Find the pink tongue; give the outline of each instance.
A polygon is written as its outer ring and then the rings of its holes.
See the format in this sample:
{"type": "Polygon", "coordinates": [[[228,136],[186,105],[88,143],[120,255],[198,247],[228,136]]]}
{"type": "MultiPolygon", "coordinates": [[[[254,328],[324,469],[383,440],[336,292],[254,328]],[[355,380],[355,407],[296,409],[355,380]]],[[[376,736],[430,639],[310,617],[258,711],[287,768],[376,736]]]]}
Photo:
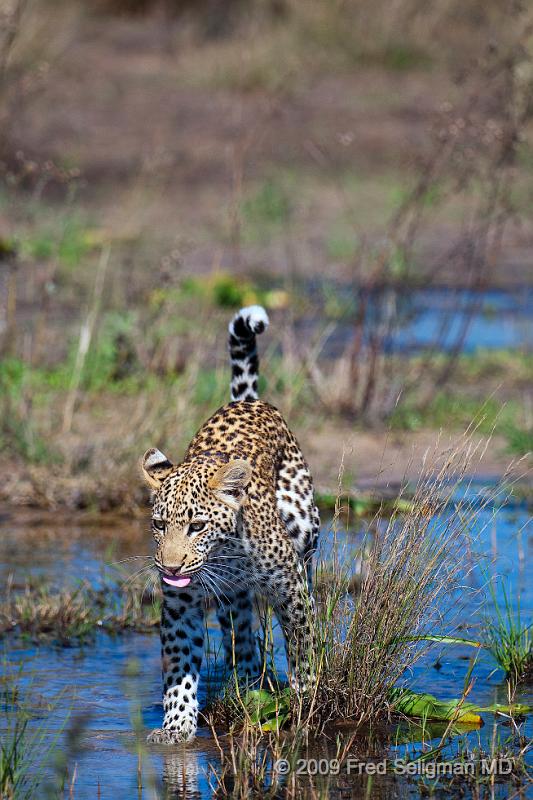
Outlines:
{"type": "Polygon", "coordinates": [[[190,577],[174,578],[168,577],[170,576],[163,575],[163,580],[168,584],[172,586],[182,588],[186,586],[190,583],[191,579],[190,577]]]}

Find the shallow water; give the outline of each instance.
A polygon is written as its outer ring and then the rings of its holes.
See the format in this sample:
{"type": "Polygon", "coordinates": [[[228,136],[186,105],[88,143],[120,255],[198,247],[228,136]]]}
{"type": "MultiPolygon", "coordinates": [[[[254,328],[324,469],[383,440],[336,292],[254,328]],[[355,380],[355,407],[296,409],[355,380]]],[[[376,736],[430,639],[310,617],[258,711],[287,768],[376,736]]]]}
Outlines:
{"type": "MultiPolygon", "coordinates": [[[[407,292],[391,289],[371,293],[368,298],[368,308],[364,326],[364,336],[383,330],[383,349],[389,353],[416,354],[435,347],[439,353],[451,350],[460,342],[460,352],[471,354],[479,349],[522,349],[529,352],[533,346],[533,290],[529,285],[508,290],[496,288],[480,291],[442,287],[431,287],[427,289],[411,289],[407,292]],[[390,330],[385,322],[390,319],[390,330]]],[[[331,358],[340,357],[353,334],[353,309],[346,320],[342,315],[334,330],[324,343],[323,354],[331,358]]],[[[334,290],[350,309],[353,302],[353,289],[335,285],[334,290]]],[[[300,324],[303,329],[315,329],[316,314],[300,324]]],[[[322,299],[322,289],[317,285],[311,285],[311,294],[322,299]]]]}
{"type": "MultiPolygon", "coordinates": [[[[214,778],[209,778],[211,764],[216,771],[220,763],[219,752],[207,728],[201,728],[196,742],[171,749],[148,747],[139,754],[135,732],[138,711],[146,730],[159,726],[162,718],[159,644],[157,635],[98,633],[94,642],[81,647],[55,647],[51,644],[36,645],[10,636],[4,639],[4,668],[24,664],[17,682],[36,707],[34,726],[46,728],[49,743],[58,734],[64,749],[72,740],[76,726],[80,726],[81,748],[72,753],[69,774],[73,783],[72,796],[81,800],[96,798],[211,797],[214,778]]],[[[120,521],[81,525],[74,520],[54,520],[48,515],[38,518],[4,517],[1,524],[0,575],[5,584],[10,574],[18,587],[28,578],[48,580],[59,586],[85,578],[98,585],[102,580],[105,564],[148,552],[150,536],[144,523],[120,521]]],[[[484,555],[487,574],[505,576],[514,603],[518,594],[523,621],[531,621],[533,602],[531,563],[533,552],[533,532],[528,524],[529,514],[525,504],[496,502],[479,511],[476,550],[484,555]]],[[[419,662],[407,682],[413,689],[430,692],[443,700],[460,697],[472,650],[465,647],[436,645],[428,656],[419,662]]],[[[481,705],[506,700],[503,676],[488,655],[481,655],[474,669],[475,684],[469,699],[481,705]]],[[[460,635],[474,637],[480,621],[483,575],[475,570],[466,580],[460,615],[465,628],[460,635]]],[[[354,561],[361,535],[341,531],[334,535],[326,524],[321,539],[322,557],[332,559],[334,537],[340,557],[354,561]]],[[[335,780],[330,787],[331,796],[362,796],[368,789],[368,777],[354,775],[335,780]]],[[[404,780],[390,776],[374,779],[372,796],[407,796],[415,789],[404,780]]],[[[485,727],[467,734],[471,745],[488,745],[493,735],[494,716],[487,714],[485,727]]],[[[221,642],[217,627],[209,622],[210,650],[216,650],[221,642]]],[[[335,743],[318,743],[316,753],[335,755],[335,743]]],[[[468,498],[483,497],[483,486],[468,483],[468,498]]],[[[389,748],[390,758],[405,755],[405,745],[389,748]]],[[[524,689],[516,699],[531,704],[533,693],[524,689]]],[[[497,733],[504,738],[510,733],[500,718],[497,733]]],[[[279,664],[283,666],[283,647],[278,634],[279,664]]],[[[526,734],[531,737],[533,727],[531,719],[526,723],[526,734]]],[[[43,773],[52,781],[53,769],[48,765],[43,773]]],[[[46,797],[44,784],[36,795],[46,797]]],[[[465,571],[471,559],[465,552],[465,571]]],[[[203,671],[210,667],[207,659],[203,671]]]]}

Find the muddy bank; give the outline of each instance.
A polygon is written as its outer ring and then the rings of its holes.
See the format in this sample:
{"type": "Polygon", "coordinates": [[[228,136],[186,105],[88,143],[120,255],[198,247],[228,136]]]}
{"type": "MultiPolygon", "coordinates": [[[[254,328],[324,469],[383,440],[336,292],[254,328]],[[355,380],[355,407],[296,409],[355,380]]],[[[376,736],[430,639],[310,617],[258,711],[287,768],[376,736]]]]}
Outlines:
{"type": "MultiPolygon", "coordinates": [[[[340,485],[351,494],[391,497],[407,484],[415,484],[422,474],[432,474],[443,454],[461,444],[461,435],[455,432],[433,431],[428,430],[408,432],[396,431],[354,430],[353,425],[337,421],[297,433],[311,468],[318,493],[330,495],[337,493],[340,485]]],[[[118,475],[69,474],[56,466],[25,465],[4,459],[0,463],[0,468],[4,477],[0,489],[0,498],[6,510],[24,507],[30,509],[60,509],[136,516],[144,516],[149,506],[149,494],[142,482],[135,463],[125,465],[124,471],[118,475]]],[[[473,436],[472,446],[475,451],[468,473],[474,478],[493,480],[502,478],[511,471],[523,486],[531,487],[533,480],[530,460],[514,458],[506,451],[506,442],[501,436],[473,436]]]]}

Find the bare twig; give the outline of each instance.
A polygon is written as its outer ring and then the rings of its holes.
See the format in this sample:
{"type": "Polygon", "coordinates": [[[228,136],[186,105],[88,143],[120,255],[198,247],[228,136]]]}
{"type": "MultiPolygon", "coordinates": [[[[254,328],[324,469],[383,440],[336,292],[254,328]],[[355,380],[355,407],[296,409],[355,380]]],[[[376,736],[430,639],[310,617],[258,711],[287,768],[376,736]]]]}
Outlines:
{"type": "Polygon", "coordinates": [[[107,268],[110,256],[110,248],[106,247],[102,249],[96,272],[92,301],[86,317],[81,325],[77,352],[70,386],[64,410],[62,432],[67,434],[72,429],[73,416],[86,357],[90,347],[95,325],[99,312],[107,268]]]}

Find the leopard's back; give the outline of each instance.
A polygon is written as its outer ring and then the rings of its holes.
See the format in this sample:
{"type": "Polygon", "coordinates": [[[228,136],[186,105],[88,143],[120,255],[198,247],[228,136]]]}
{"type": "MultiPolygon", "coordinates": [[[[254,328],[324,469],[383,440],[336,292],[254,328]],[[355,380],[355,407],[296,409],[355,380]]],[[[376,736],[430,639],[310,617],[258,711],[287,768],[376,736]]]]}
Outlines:
{"type": "Polygon", "coordinates": [[[315,505],[312,480],[309,468],[296,439],[288,427],[281,413],[272,405],[257,399],[233,401],[217,410],[206,422],[194,437],[188,449],[185,460],[192,463],[197,459],[214,458],[238,458],[248,461],[253,469],[248,494],[248,512],[249,524],[255,536],[268,536],[270,531],[261,526],[268,526],[269,511],[280,517],[299,555],[307,560],[316,546],[319,523],[318,511],[315,505]]]}

